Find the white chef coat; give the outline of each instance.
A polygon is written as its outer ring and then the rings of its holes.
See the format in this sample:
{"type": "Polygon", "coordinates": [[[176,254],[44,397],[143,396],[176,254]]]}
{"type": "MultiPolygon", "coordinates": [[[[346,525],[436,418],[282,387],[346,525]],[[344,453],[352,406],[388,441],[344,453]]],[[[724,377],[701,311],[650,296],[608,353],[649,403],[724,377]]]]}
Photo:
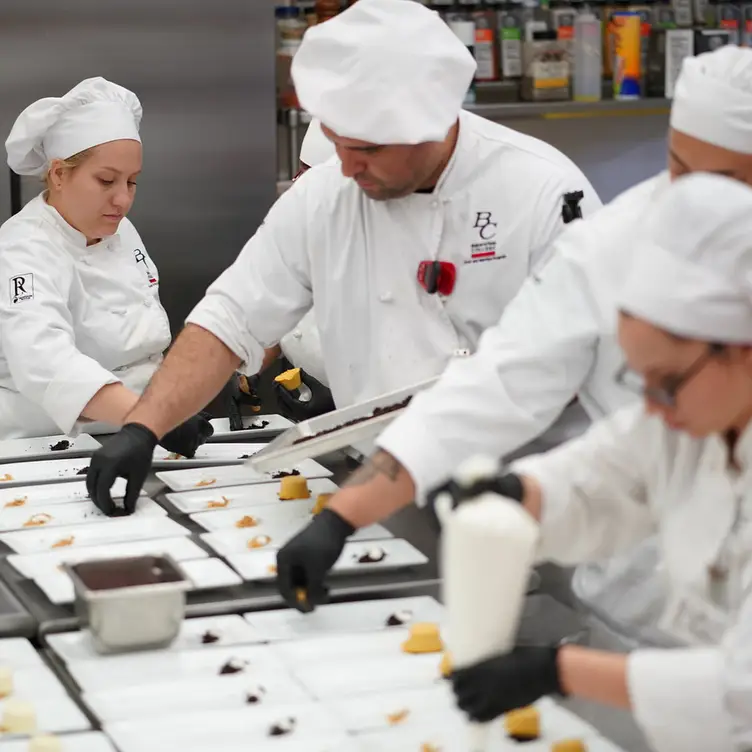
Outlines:
{"type": "Polygon", "coordinates": [[[702,440],[668,429],[660,419],[648,416],[640,404],[627,407],[594,426],[583,436],[544,455],[524,458],[513,465],[515,471],[535,478],[541,485],[543,499],[539,559],[569,565],[619,553],[652,536],[657,536],[665,569],[668,596],[663,605],[661,619],[664,629],[687,647],[662,650],[648,649],[632,652],[628,664],[629,692],[636,718],[656,752],[735,752],[752,747],[752,485],[752,426],[742,433],[734,453],[740,471],[729,466],[727,445],[717,435],[702,440]],[[724,569],[726,577],[711,578],[710,569],[724,569]]]}
{"type": "MultiPolygon", "coordinates": [[[[415,397],[407,411],[383,431],[376,444],[397,458],[416,482],[419,503],[426,492],[450,476],[463,460],[479,453],[497,456],[519,455],[548,448],[557,437],[546,436],[548,446],[529,444],[546,430],[575,395],[594,421],[637,399],[635,395],[617,384],[614,377],[624,359],[616,338],[616,297],[630,266],[632,238],[658,191],[669,184],[668,173],[663,173],[626,191],[590,218],[569,225],[556,241],[548,264],[533,277],[528,279],[497,325],[485,331],[475,356],[451,363],[434,388],[415,397]]],[[[606,562],[579,567],[572,582],[576,595],[619,633],[649,641],[660,641],[662,636],[651,629],[664,594],[657,551],[653,542],[647,541],[633,552],[606,562]]]]}
{"type": "Polygon", "coordinates": [[[169,320],[160,302],[157,269],[130,220],[123,219],[116,234],[87,247],[85,236],[69,225],[40,195],[0,227],[0,278],[4,287],[0,292],[0,438],[15,438],[75,432],[82,409],[104,385],[120,382],[140,393],[161,361],[162,353],[170,344],[169,320]]]}
{"type": "Polygon", "coordinates": [[[562,228],[562,194],[583,189],[583,211],[587,215],[600,205],[596,194],[581,172],[562,154],[549,145],[463,111],[456,150],[434,192],[381,202],[368,199],[353,180],[342,177],[340,165],[333,161],[307,171],[278,200],[234,264],[219,277],[187,320],[210,331],[241,358],[248,373],[259,369],[264,348],[274,344],[297,323],[313,304],[330,385],[336,405],[341,408],[437,375],[455,351],[474,348],[482,331],[496,320],[530,271],[544,259],[550,246],[562,228]],[[418,262],[437,259],[454,263],[459,273],[452,296],[428,295],[417,283],[418,262]]]}

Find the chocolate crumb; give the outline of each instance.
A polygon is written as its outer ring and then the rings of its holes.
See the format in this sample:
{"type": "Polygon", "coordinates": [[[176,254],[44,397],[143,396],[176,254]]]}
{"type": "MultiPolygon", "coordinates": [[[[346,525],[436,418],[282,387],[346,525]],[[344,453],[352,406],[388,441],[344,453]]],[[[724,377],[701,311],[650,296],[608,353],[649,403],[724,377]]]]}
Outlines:
{"type": "Polygon", "coordinates": [[[220,640],[220,636],[213,632],[208,630],[202,635],[201,640],[202,644],[212,644],[217,642],[220,640]]]}
{"type": "Polygon", "coordinates": [[[75,474],[78,475],[87,475],[88,471],[88,466],[78,469],[75,474]]]}
{"type": "Polygon", "coordinates": [[[357,557],[357,562],[362,564],[371,563],[377,563],[384,560],[387,554],[383,549],[372,549],[363,554],[359,557],[357,557]]]}
{"type": "Polygon", "coordinates": [[[250,430],[259,429],[262,429],[269,425],[269,421],[261,420],[263,421],[252,423],[248,426],[249,431],[250,430]]]}
{"type": "Polygon", "coordinates": [[[521,744],[527,743],[539,740],[540,736],[531,736],[511,735],[511,734],[507,736],[511,740],[521,744]]]}
{"type": "Polygon", "coordinates": [[[264,687],[260,686],[256,690],[246,693],[246,704],[256,704],[260,703],[266,691],[264,687]]]}
{"type": "Polygon", "coordinates": [[[248,459],[253,455],[248,454],[244,454],[239,457],[239,459],[248,459]]]}
{"type": "Polygon", "coordinates": [[[271,726],[269,730],[269,736],[282,736],[291,733],[295,724],[295,718],[289,718],[284,721],[278,723],[271,726]]]}
{"type": "Polygon", "coordinates": [[[280,479],[285,477],[296,476],[300,476],[300,470],[294,469],[290,471],[283,470],[275,472],[271,474],[272,479],[280,479]]]}
{"type": "Polygon", "coordinates": [[[230,675],[239,673],[245,671],[245,665],[239,665],[238,661],[234,659],[230,659],[220,668],[219,673],[221,675],[230,675]]]}
{"type": "Polygon", "coordinates": [[[62,440],[54,444],[51,444],[49,448],[52,451],[60,451],[64,450],[69,449],[71,445],[70,441],[66,440],[62,440]]]}
{"type": "Polygon", "coordinates": [[[329,429],[323,430],[311,436],[307,436],[299,438],[293,442],[293,445],[301,444],[337,431],[343,428],[361,423],[375,417],[402,409],[408,405],[413,398],[410,396],[400,402],[387,407],[375,408],[370,415],[348,421],[344,423],[329,429]]]}

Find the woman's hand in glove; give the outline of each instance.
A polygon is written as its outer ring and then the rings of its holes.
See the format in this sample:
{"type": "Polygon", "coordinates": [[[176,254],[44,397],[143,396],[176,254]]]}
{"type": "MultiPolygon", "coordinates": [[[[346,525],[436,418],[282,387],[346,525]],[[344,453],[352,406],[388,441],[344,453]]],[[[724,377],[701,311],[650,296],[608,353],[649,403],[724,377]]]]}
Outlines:
{"type": "Polygon", "coordinates": [[[451,676],[452,686],[459,706],[474,722],[487,723],[512,710],[530,705],[545,695],[564,694],[560,681],[557,663],[559,647],[517,647],[511,653],[495,657],[469,667],[457,670],[451,676]]]}
{"type": "Polygon", "coordinates": [[[168,451],[176,453],[188,458],[193,458],[197,450],[214,432],[207,415],[201,412],[187,420],[165,435],[158,443],[168,451]]]}

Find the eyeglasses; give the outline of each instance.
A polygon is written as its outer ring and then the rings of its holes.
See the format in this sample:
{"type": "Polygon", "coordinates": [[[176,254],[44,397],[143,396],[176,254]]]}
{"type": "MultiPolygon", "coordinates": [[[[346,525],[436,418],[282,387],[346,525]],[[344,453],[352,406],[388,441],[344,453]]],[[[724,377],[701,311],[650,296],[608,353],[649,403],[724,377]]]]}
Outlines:
{"type": "Polygon", "coordinates": [[[662,386],[649,386],[644,377],[624,364],[615,375],[615,382],[632,392],[645,397],[662,406],[672,408],[676,406],[678,395],[682,388],[688,384],[707,364],[710,360],[724,349],[724,344],[710,344],[707,350],[703,353],[681,374],[666,377],[662,386]]]}

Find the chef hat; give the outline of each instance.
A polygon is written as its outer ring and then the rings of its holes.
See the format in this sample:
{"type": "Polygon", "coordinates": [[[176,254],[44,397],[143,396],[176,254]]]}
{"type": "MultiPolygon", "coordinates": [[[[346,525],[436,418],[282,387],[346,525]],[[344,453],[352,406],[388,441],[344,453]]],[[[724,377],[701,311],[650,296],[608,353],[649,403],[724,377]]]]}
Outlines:
{"type": "Polygon", "coordinates": [[[340,136],[377,144],[413,144],[443,140],[456,120],[476,69],[473,56],[436,13],[413,0],[360,0],[339,15],[307,31],[292,64],[292,76],[301,106],[340,136]]]}
{"type": "Polygon", "coordinates": [[[696,173],[677,179],[659,196],[646,224],[646,238],[635,247],[632,266],[620,299],[620,308],[673,334],[712,342],[752,344],[752,188],[738,181],[716,175],[696,173]]]}
{"type": "Polygon", "coordinates": [[[319,120],[313,119],[309,125],[301,147],[300,157],[300,161],[309,168],[323,163],[336,154],[336,150],[334,144],[325,136],[321,128],[319,120]]]}
{"type": "Polygon", "coordinates": [[[729,150],[752,155],[752,49],[729,46],[725,46],[717,50],[694,57],[685,58],[676,85],[670,120],[671,127],[692,137],[729,150]]]}
{"type": "Polygon", "coordinates": [[[142,115],[141,104],[135,94],[100,77],[84,80],[62,97],[41,99],[25,109],[17,119],[6,142],[9,166],[16,172],[23,175],[44,175],[52,159],[66,159],[87,149],[108,142],[124,139],[139,141],[139,127],[142,115]]]}

